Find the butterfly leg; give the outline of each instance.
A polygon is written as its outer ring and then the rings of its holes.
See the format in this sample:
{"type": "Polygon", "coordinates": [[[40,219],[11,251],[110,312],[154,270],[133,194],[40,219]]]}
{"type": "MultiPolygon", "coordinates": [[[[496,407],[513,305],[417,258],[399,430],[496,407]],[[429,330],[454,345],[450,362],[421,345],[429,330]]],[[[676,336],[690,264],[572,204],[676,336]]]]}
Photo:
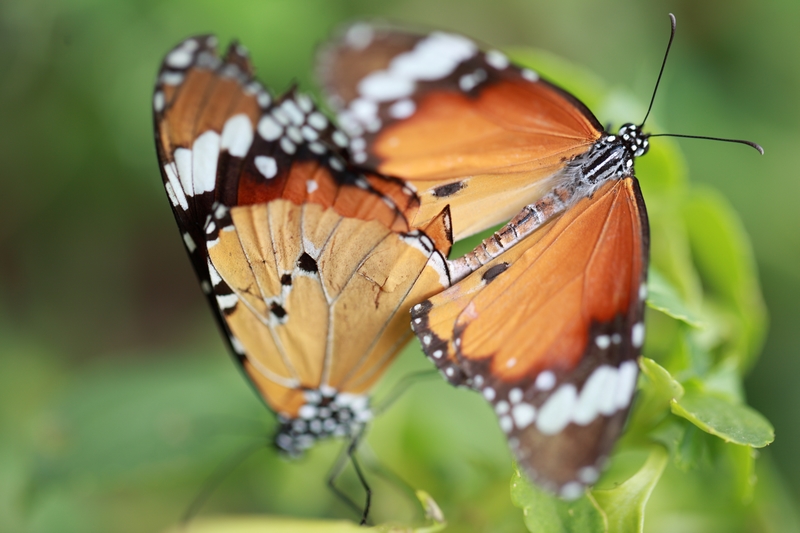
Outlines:
{"type": "Polygon", "coordinates": [[[361,515],[360,525],[366,525],[371,504],[372,491],[368,484],[357,460],[355,454],[359,442],[363,432],[363,430],[356,435],[352,439],[342,450],[328,477],[327,483],[329,487],[336,495],[356,512],[361,515]],[[366,493],[366,501],[363,509],[338,487],[336,485],[336,481],[346,466],[348,460],[352,463],[360,482],[366,493]]]}
{"type": "Polygon", "coordinates": [[[487,238],[472,251],[459,258],[449,261],[449,266],[453,284],[498,256],[565,210],[574,194],[574,189],[567,187],[557,187],[533,204],[526,205],[518,214],[499,230],[487,238]]]}

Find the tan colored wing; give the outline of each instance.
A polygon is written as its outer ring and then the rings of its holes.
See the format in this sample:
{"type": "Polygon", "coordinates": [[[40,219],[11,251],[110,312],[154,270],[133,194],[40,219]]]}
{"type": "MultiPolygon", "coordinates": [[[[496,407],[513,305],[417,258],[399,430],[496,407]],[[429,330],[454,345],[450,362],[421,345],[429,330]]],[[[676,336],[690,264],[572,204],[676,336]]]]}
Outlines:
{"type": "MultiPolygon", "coordinates": [[[[444,258],[423,231],[395,232],[378,222],[342,217],[333,209],[314,204],[297,205],[281,198],[272,202],[217,211],[208,235],[209,267],[219,305],[236,344],[246,357],[245,368],[272,408],[288,417],[296,416],[303,399],[294,391],[330,388],[358,394],[369,388],[410,338],[407,314],[411,305],[444,289],[449,283],[444,258]]],[[[435,223],[445,227],[446,212],[435,223]]]]}

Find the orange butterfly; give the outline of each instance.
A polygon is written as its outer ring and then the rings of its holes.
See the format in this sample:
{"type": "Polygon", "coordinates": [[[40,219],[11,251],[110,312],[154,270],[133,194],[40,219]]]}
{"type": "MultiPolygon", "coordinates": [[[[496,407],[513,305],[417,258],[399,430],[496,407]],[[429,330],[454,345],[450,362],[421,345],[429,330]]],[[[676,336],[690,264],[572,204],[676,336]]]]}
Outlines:
{"type": "Polygon", "coordinates": [[[634,159],[648,152],[648,137],[638,125],[625,124],[617,134],[607,133],[594,115],[572,95],[541,78],[535,71],[513,65],[504,54],[494,50],[485,52],[464,36],[435,32],[425,36],[359,22],[321,52],[318,72],[345,129],[351,136],[352,157],[368,169],[399,176],[417,188],[421,203],[413,223],[428,220],[446,203],[450,206],[456,240],[518,215],[469,254],[449,262],[455,285],[412,308],[412,324],[425,352],[452,384],[472,386],[491,403],[520,465],[538,484],[568,499],[579,497],[598,478],[601,468],[624,424],[639,375],[636,360],[643,345],[649,234],[646,209],[633,168],[634,159]]]}
{"type": "Polygon", "coordinates": [[[347,158],[348,137],[332,125],[307,96],[292,90],[275,100],[254,77],[245,49],[233,43],[222,60],[216,56],[216,39],[210,35],[186,39],[165,56],[156,86],[153,103],[157,151],[164,185],[187,250],[216,317],[238,361],[256,389],[281,420],[274,443],[289,455],[299,454],[323,437],[339,436],[357,439],[371,415],[368,391],[412,335],[407,321],[410,307],[450,285],[446,260],[452,241],[449,210],[443,209],[419,227],[409,223],[419,207],[419,198],[399,180],[355,169],[347,158]]]}

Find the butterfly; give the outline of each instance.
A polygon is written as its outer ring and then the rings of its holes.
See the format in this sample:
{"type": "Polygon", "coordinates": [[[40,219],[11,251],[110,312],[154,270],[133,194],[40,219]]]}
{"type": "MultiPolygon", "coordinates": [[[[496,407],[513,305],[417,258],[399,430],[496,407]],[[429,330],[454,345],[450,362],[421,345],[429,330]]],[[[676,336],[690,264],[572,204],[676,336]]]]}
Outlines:
{"type": "Polygon", "coordinates": [[[220,59],[215,37],[207,35],[188,38],[165,55],[152,98],[156,145],[163,183],[187,251],[214,314],[237,362],[265,402],[280,417],[274,444],[287,455],[298,455],[324,437],[357,438],[372,416],[368,392],[412,335],[407,318],[410,307],[450,285],[446,258],[453,240],[449,209],[443,209],[423,225],[412,226],[409,222],[420,206],[418,196],[400,180],[356,169],[348,158],[349,137],[331,123],[308,96],[291,89],[275,99],[255,77],[246,49],[234,42],[220,59]]]}
{"type": "MultiPolygon", "coordinates": [[[[596,479],[625,423],[637,383],[637,363],[645,338],[644,310],[649,252],[648,217],[633,162],[649,150],[649,136],[640,125],[624,124],[617,133],[608,133],[591,111],[570,93],[543,79],[534,70],[518,66],[497,50],[485,51],[465,36],[442,32],[420,34],[368,23],[355,23],[320,51],[317,72],[343,127],[351,136],[352,157],[369,170],[391,173],[417,188],[421,203],[414,222],[426,220],[446,202],[450,207],[456,240],[512,219],[473,251],[449,262],[453,286],[412,307],[412,325],[424,351],[451,384],[476,389],[491,403],[521,468],[540,486],[567,499],[579,498],[596,479]]],[[[671,46],[676,19],[671,15],[671,46]]]]}

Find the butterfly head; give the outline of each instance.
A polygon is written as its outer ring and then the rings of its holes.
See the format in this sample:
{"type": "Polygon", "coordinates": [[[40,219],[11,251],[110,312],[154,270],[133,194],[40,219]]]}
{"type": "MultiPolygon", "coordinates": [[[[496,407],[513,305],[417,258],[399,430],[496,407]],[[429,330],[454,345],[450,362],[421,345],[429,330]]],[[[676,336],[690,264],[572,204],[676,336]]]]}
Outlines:
{"type": "Polygon", "coordinates": [[[639,157],[647,153],[649,149],[649,140],[650,134],[644,133],[639,125],[628,123],[622,126],[619,131],[617,136],[621,143],[626,147],[633,157],[639,157]]]}
{"type": "Polygon", "coordinates": [[[312,447],[318,440],[330,437],[351,437],[357,434],[372,415],[367,396],[344,393],[338,393],[333,390],[305,390],[304,394],[306,402],[298,411],[297,416],[293,417],[279,415],[279,426],[274,438],[275,447],[289,457],[298,457],[306,450],[312,447]]]}

